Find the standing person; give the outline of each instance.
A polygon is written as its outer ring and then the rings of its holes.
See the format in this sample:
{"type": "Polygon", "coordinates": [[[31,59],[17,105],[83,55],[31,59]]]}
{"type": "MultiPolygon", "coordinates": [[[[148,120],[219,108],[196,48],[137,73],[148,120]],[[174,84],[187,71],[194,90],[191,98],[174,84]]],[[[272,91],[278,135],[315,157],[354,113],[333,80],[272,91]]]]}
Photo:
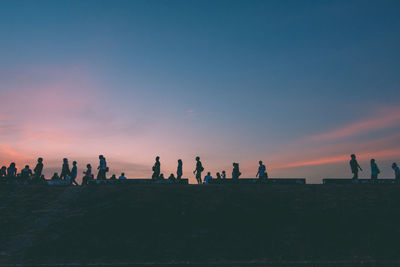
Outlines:
{"type": "Polygon", "coordinates": [[[239,163],[233,163],[232,179],[236,180],[237,179],[238,179],[241,174],[239,170],[239,163]]]}
{"type": "Polygon", "coordinates": [[[34,175],[36,179],[40,179],[41,175],[42,177],[43,165],[43,160],[41,157],[37,159],[38,162],[34,169],[34,175]]]}
{"type": "Polygon", "coordinates": [[[393,162],[392,167],[393,171],[394,169],[395,179],[398,181],[400,181],[400,169],[395,162],[394,164],[393,162]]]}
{"type": "Polygon", "coordinates": [[[212,179],[211,173],[209,171],[206,176],[204,178],[204,184],[209,184],[209,183],[212,179]]]}
{"type": "Polygon", "coordinates": [[[67,176],[70,176],[70,170],[68,160],[67,158],[64,158],[63,161],[62,169],[60,177],[60,179],[66,179],[67,176]]]}
{"type": "Polygon", "coordinates": [[[181,159],[178,160],[177,175],[177,180],[180,181],[182,177],[183,173],[183,163],[181,159]]]}
{"type": "Polygon", "coordinates": [[[351,170],[353,174],[353,178],[354,180],[358,179],[358,171],[361,170],[362,172],[362,169],[358,163],[356,159],[356,158],[355,154],[352,154],[351,157],[351,159],[349,163],[350,163],[351,170]]]}
{"type": "Polygon", "coordinates": [[[263,163],[260,159],[259,164],[259,166],[258,171],[256,175],[256,179],[257,177],[258,176],[261,181],[264,178],[268,178],[268,176],[266,176],[266,168],[264,164],[263,166],[263,163]]]}
{"type": "Polygon", "coordinates": [[[196,159],[196,168],[194,172],[192,172],[196,175],[196,179],[199,185],[200,184],[202,183],[201,177],[201,173],[205,170],[204,169],[200,160],[200,157],[197,156],[196,159]]]}
{"type": "Polygon", "coordinates": [[[14,162],[13,161],[7,169],[7,178],[9,179],[16,178],[17,170],[16,166],[14,162]]]}
{"type": "Polygon", "coordinates": [[[380,172],[380,171],[375,161],[375,159],[371,159],[370,163],[371,167],[371,179],[376,180],[374,179],[378,179],[378,175],[380,172]]]}
{"type": "Polygon", "coordinates": [[[82,173],[85,174],[82,180],[82,185],[87,185],[89,181],[90,180],[94,179],[92,172],[92,169],[91,164],[87,164],[87,170],[82,173]]]}
{"type": "Polygon", "coordinates": [[[76,182],[77,174],[77,162],[75,161],[73,161],[73,167],[72,167],[70,176],[71,180],[71,184],[73,184],[77,186],[78,186],[78,183],[76,182]]]}
{"type": "Polygon", "coordinates": [[[226,178],[226,173],[224,169],[222,172],[222,179],[225,180],[226,178]]]}
{"type": "Polygon", "coordinates": [[[108,168],[107,167],[106,160],[104,156],[103,155],[99,155],[99,165],[97,169],[98,169],[98,173],[97,178],[99,180],[106,180],[106,173],[108,168]]]}
{"type": "Polygon", "coordinates": [[[155,180],[160,178],[160,168],[161,170],[160,158],[158,155],[155,160],[156,160],[155,163],[152,168],[153,172],[152,179],[155,180]]]}

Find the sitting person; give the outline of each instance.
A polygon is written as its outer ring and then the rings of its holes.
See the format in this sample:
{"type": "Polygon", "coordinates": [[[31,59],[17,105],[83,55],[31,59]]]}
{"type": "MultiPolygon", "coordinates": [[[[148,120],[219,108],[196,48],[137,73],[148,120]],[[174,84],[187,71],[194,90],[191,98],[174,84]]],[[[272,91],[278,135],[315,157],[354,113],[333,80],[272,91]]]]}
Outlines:
{"type": "Polygon", "coordinates": [[[2,166],[4,167],[1,167],[0,172],[0,179],[2,179],[6,178],[7,174],[6,172],[7,170],[6,166],[2,166]]]}
{"type": "Polygon", "coordinates": [[[161,180],[164,180],[165,179],[163,174],[162,172],[159,176],[160,181],[161,180]]]}
{"type": "Polygon", "coordinates": [[[51,180],[55,181],[60,180],[60,178],[57,172],[55,172],[52,177],[51,180]]]}
{"type": "Polygon", "coordinates": [[[7,169],[7,177],[8,179],[15,178],[16,178],[17,174],[17,168],[14,166],[16,166],[14,162],[13,161],[7,169]]]}
{"type": "Polygon", "coordinates": [[[204,184],[209,184],[209,183],[212,179],[212,177],[209,171],[206,176],[204,178],[204,184]]]}
{"type": "Polygon", "coordinates": [[[24,169],[21,170],[21,179],[25,180],[29,180],[31,178],[32,174],[33,174],[31,168],[30,170],[29,165],[26,165],[24,169]]]}
{"type": "Polygon", "coordinates": [[[174,174],[171,173],[168,179],[169,180],[172,182],[175,182],[176,178],[175,178],[174,174]]]}
{"type": "Polygon", "coordinates": [[[216,174],[216,179],[219,181],[222,179],[220,174],[218,171],[216,174]]]}
{"type": "Polygon", "coordinates": [[[125,173],[121,173],[120,178],[119,176],[119,180],[125,180],[128,178],[125,177],[125,173]]]}
{"type": "Polygon", "coordinates": [[[117,180],[116,177],[116,175],[114,173],[110,178],[110,180],[117,180]]]}
{"type": "Polygon", "coordinates": [[[89,182],[89,180],[93,180],[94,179],[94,175],[92,173],[92,169],[91,164],[87,164],[87,170],[82,173],[85,174],[82,180],[82,185],[87,185],[89,182]]]}

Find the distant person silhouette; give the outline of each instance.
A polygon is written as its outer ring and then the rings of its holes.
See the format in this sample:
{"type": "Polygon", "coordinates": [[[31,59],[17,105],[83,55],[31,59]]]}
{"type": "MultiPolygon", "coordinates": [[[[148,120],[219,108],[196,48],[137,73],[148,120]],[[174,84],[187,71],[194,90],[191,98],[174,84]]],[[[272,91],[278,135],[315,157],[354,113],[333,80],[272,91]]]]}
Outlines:
{"type": "Polygon", "coordinates": [[[60,177],[60,179],[66,179],[67,176],[70,176],[70,170],[68,160],[67,158],[64,158],[63,161],[62,169],[60,177]]]}
{"type": "Polygon", "coordinates": [[[93,180],[94,178],[93,174],[92,173],[92,169],[91,164],[87,164],[87,170],[83,172],[84,176],[82,180],[82,185],[87,185],[89,182],[89,180],[93,180]]]}
{"type": "Polygon", "coordinates": [[[7,177],[7,170],[6,166],[2,166],[0,170],[0,178],[1,178],[3,179],[7,177]]]}
{"type": "Polygon", "coordinates": [[[217,172],[216,175],[216,179],[219,181],[221,181],[221,176],[219,172],[217,172]]]}
{"type": "Polygon", "coordinates": [[[120,178],[119,176],[119,180],[125,180],[128,178],[125,177],[125,173],[121,173],[120,178]]]}
{"type": "Polygon", "coordinates": [[[11,179],[12,178],[16,178],[17,173],[17,169],[15,164],[13,161],[7,169],[7,178],[11,179]]]}
{"type": "Polygon", "coordinates": [[[259,177],[259,179],[263,179],[269,177],[266,174],[266,168],[262,161],[260,159],[259,164],[258,171],[256,175],[256,178],[259,177]]]}
{"type": "Polygon", "coordinates": [[[161,169],[160,158],[158,155],[155,160],[156,160],[155,163],[152,168],[153,172],[152,179],[155,180],[160,178],[160,171],[161,169]]]}
{"type": "Polygon", "coordinates": [[[164,180],[165,178],[163,173],[162,172],[159,176],[160,181],[161,180],[164,180]]]}
{"type": "Polygon", "coordinates": [[[206,176],[204,178],[204,184],[209,184],[212,179],[211,173],[209,171],[206,176]]]}
{"type": "Polygon", "coordinates": [[[204,169],[200,160],[200,157],[197,156],[196,159],[196,168],[193,173],[196,175],[196,179],[199,185],[200,184],[202,183],[201,177],[201,173],[205,170],[204,169]]]}
{"type": "Polygon", "coordinates": [[[222,172],[222,179],[226,179],[226,173],[224,169],[222,172]]]}
{"type": "Polygon", "coordinates": [[[176,179],[173,173],[171,173],[168,179],[169,181],[174,182],[176,181],[176,179]]]}
{"type": "Polygon", "coordinates": [[[351,157],[351,159],[349,163],[350,163],[351,170],[353,174],[353,178],[354,180],[358,179],[358,171],[361,170],[362,172],[362,169],[358,163],[356,159],[356,155],[354,154],[352,154],[351,157]]]}
{"type": "Polygon", "coordinates": [[[371,169],[371,179],[376,180],[374,179],[378,179],[378,175],[380,172],[380,171],[376,163],[375,159],[371,159],[370,161],[371,169]]]}
{"type": "Polygon", "coordinates": [[[32,171],[29,166],[30,165],[26,165],[24,169],[21,170],[21,178],[25,181],[29,180],[30,179],[32,175],[32,171]]]}
{"type": "Polygon", "coordinates": [[[35,178],[39,179],[41,177],[43,169],[43,160],[42,158],[38,158],[38,162],[34,169],[34,174],[35,178]]]}
{"type": "Polygon", "coordinates": [[[105,157],[103,155],[99,155],[99,165],[97,169],[98,169],[98,173],[97,178],[99,180],[106,180],[106,173],[108,170],[108,169],[105,157]]]}
{"type": "Polygon", "coordinates": [[[60,178],[57,172],[55,172],[52,177],[51,180],[55,181],[60,180],[60,178]]]}
{"type": "Polygon", "coordinates": [[[181,180],[183,173],[183,163],[181,159],[178,160],[177,175],[177,179],[178,181],[181,180]]]}
{"type": "Polygon", "coordinates": [[[239,163],[233,163],[232,179],[236,180],[237,178],[238,180],[241,174],[239,170],[239,163]]]}
{"type": "Polygon", "coordinates": [[[73,161],[73,166],[71,170],[70,176],[71,180],[70,179],[71,184],[78,186],[78,183],[76,182],[77,174],[77,162],[75,161],[73,161]]]}
{"type": "Polygon", "coordinates": [[[395,179],[398,181],[400,181],[400,169],[395,162],[394,164],[393,162],[392,167],[393,171],[394,169],[395,179]]]}
{"type": "Polygon", "coordinates": [[[117,180],[117,179],[115,174],[112,174],[111,178],[110,176],[110,180],[115,181],[113,180],[117,180]]]}

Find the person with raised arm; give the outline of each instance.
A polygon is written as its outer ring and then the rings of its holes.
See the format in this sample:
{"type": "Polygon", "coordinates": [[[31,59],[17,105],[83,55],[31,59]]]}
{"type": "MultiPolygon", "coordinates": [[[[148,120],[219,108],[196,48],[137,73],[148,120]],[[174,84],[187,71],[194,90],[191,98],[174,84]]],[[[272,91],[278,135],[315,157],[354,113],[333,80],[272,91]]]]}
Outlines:
{"type": "Polygon", "coordinates": [[[202,182],[201,178],[201,174],[204,170],[204,169],[200,160],[200,157],[197,156],[196,159],[196,168],[193,172],[193,174],[195,174],[197,182],[199,183],[197,184],[201,184],[202,182]]]}
{"type": "Polygon", "coordinates": [[[356,155],[354,154],[352,154],[351,157],[351,159],[349,163],[351,168],[351,170],[353,174],[353,178],[351,179],[356,180],[358,179],[358,171],[361,170],[362,172],[362,169],[358,163],[356,159],[356,155]]]}
{"type": "Polygon", "coordinates": [[[159,179],[160,177],[161,164],[160,163],[160,158],[158,155],[155,160],[156,160],[155,163],[152,168],[153,172],[152,179],[155,180],[159,179]]]}

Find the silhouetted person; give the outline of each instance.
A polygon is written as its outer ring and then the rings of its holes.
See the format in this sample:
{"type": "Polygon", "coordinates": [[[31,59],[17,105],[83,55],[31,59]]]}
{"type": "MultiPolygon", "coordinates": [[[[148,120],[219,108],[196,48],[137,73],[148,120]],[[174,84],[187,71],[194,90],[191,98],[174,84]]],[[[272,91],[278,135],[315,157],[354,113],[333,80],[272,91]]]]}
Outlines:
{"type": "Polygon", "coordinates": [[[269,177],[266,174],[266,168],[262,161],[259,161],[259,164],[258,171],[256,175],[256,177],[259,177],[259,179],[263,179],[269,177]]]}
{"type": "Polygon", "coordinates": [[[241,174],[239,170],[239,164],[237,163],[233,163],[232,179],[234,179],[234,180],[239,178],[241,174]]]}
{"type": "Polygon", "coordinates": [[[7,175],[7,170],[6,166],[2,166],[0,170],[0,177],[1,179],[5,179],[7,175]]]}
{"type": "Polygon", "coordinates": [[[393,171],[394,169],[395,179],[398,181],[400,181],[400,169],[395,162],[394,164],[393,162],[392,167],[393,171]]]}
{"type": "Polygon", "coordinates": [[[168,179],[169,180],[172,182],[175,182],[176,180],[176,179],[173,173],[171,173],[168,179]]]}
{"type": "Polygon", "coordinates": [[[119,180],[125,180],[128,178],[125,177],[125,173],[121,173],[120,178],[119,176],[119,180]]]}
{"type": "Polygon", "coordinates": [[[204,184],[209,184],[209,183],[212,179],[211,173],[209,171],[206,176],[204,178],[204,184]]]}
{"type": "Polygon", "coordinates": [[[38,158],[38,162],[34,169],[34,174],[35,178],[39,179],[41,177],[43,168],[43,160],[42,158],[38,158]]]}
{"type": "Polygon", "coordinates": [[[380,172],[380,171],[375,161],[375,159],[371,159],[370,163],[371,167],[371,179],[376,180],[374,179],[378,179],[378,175],[380,172]]]}
{"type": "Polygon", "coordinates": [[[92,173],[92,169],[91,164],[87,164],[87,170],[83,172],[84,174],[84,176],[82,180],[82,185],[87,185],[89,182],[89,180],[93,180],[94,178],[93,174],[92,173]]]}
{"type": "Polygon", "coordinates": [[[26,165],[24,169],[21,170],[21,179],[25,180],[25,181],[29,180],[32,175],[32,171],[29,166],[30,165],[26,165]]]}
{"type": "Polygon", "coordinates": [[[52,177],[51,180],[55,181],[60,180],[60,178],[57,172],[55,172],[52,177]]]}
{"type": "Polygon", "coordinates": [[[7,178],[9,179],[16,178],[17,173],[17,169],[15,164],[13,161],[7,169],[7,178]]]}
{"type": "Polygon", "coordinates": [[[110,179],[110,180],[115,181],[113,180],[117,180],[116,176],[117,175],[113,174],[110,179]]]}
{"type": "Polygon", "coordinates": [[[67,176],[70,176],[70,170],[68,160],[67,158],[64,158],[63,161],[62,169],[60,177],[60,179],[66,179],[67,176]]]}
{"type": "Polygon", "coordinates": [[[351,170],[353,174],[353,179],[358,179],[358,171],[361,170],[362,172],[362,169],[358,163],[356,159],[356,158],[355,154],[352,154],[351,157],[351,159],[349,163],[350,163],[351,170]]]}
{"type": "Polygon", "coordinates": [[[106,173],[108,169],[106,162],[106,160],[104,156],[103,155],[99,155],[99,165],[97,169],[98,169],[98,173],[97,178],[99,180],[106,180],[106,173]]]}
{"type": "Polygon", "coordinates": [[[221,180],[221,176],[219,172],[217,172],[216,174],[216,178],[219,182],[221,180]]]}
{"type": "Polygon", "coordinates": [[[165,179],[164,174],[162,173],[160,174],[158,179],[163,180],[165,179]]]}
{"type": "Polygon", "coordinates": [[[153,172],[152,179],[155,180],[160,178],[160,170],[161,166],[160,162],[160,158],[158,155],[155,160],[156,160],[155,163],[152,168],[153,172]]]}
{"type": "Polygon", "coordinates": [[[75,161],[73,161],[73,167],[72,167],[70,176],[71,180],[71,184],[73,184],[77,186],[79,184],[76,182],[77,174],[77,162],[75,161]]]}
{"type": "Polygon", "coordinates": [[[222,172],[222,179],[226,179],[226,173],[224,169],[222,172]]]}
{"type": "Polygon", "coordinates": [[[178,181],[181,180],[183,173],[183,163],[181,159],[178,160],[177,175],[177,179],[178,181]]]}
{"type": "Polygon", "coordinates": [[[196,168],[193,172],[193,174],[196,174],[196,179],[198,184],[201,184],[201,173],[204,171],[203,164],[201,164],[200,157],[196,157],[196,168]]]}

